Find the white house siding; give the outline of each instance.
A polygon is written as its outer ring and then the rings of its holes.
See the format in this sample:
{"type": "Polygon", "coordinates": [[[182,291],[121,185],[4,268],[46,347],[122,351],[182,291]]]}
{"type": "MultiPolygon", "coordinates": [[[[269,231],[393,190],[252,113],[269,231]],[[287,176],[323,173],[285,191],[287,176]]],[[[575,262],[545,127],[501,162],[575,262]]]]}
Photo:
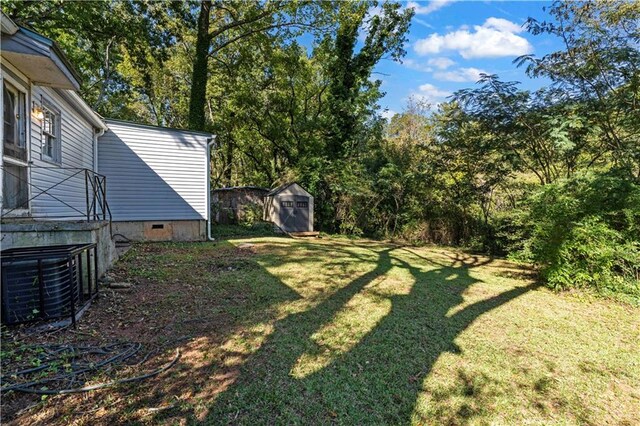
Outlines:
{"type": "Polygon", "coordinates": [[[32,99],[39,105],[43,103],[51,105],[61,113],[60,121],[61,147],[61,165],[43,160],[41,156],[42,144],[42,135],[41,122],[35,118],[31,118],[31,193],[31,197],[63,181],[65,181],[45,193],[37,196],[31,202],[32,216],[36,218],[67,219],[82,219],[86,208],[85,172],[81,169],[94,170],[94,155],[93,126],[89,123],[79,114],[57,93],[51,88],[31,85],[32,99]]]}
{"type": "Polygon", "coordinates": [[[158,221],[181,220],[208,220],[208,208],[207,143],[211,135],[117,121],[105,120],[109,129],[98,141],[98,164],[99,172],[107,177],[107,197],[114,221],[158,221]]]}
{"type": "Polygon", "coordinates": [[[83,219],[81,212],[86,212],[85,176],[83,172],[61,183],[65,179],[69,177],[80,169],[85,168],[94,170],[93,126],[84,118],[52,88],[40,86],[30,83],[29,78],[5,61],[2,65],[2,75],[11,77],[11,83],[17,85],[18,89],[27,91],[27,135],[30,165],[30,215],[37,219],[63,220],[68,219],[83,219]],[[41,160],[42,142],[42,123],[31,114],[33,104],[40,106],[44,102],[52,106],[60,112],[60,131],[62,152],[60,164],[41,160]],[[54,189],[48,189],[59,183],[54,189]]]}

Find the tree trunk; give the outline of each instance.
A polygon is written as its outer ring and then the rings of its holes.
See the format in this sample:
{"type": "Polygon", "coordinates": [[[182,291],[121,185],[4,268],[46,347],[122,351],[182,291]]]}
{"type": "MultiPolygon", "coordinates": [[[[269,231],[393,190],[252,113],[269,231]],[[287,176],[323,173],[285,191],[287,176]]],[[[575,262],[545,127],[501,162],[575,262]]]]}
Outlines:
{"type": "Polygon", "coordinates": [[[225,174],[226,182],[227,186],[233,186],[233,166],[234,144],[233,138],[230,134],[227,139],[226,150],[226,160],[227,166],[225,170],[225,174]]]}
{"type": "Polygon", "coordinates": [[[189,128],[192,130],[197,130],[201,131],[205,130],[205,120],[206,90],[208,75],[208,54],[210,42],[209,31],[211,8],[212,4],[211,0],[202,0],[198,20],[196,47],[192,78],[189,109],[189,128]]]}

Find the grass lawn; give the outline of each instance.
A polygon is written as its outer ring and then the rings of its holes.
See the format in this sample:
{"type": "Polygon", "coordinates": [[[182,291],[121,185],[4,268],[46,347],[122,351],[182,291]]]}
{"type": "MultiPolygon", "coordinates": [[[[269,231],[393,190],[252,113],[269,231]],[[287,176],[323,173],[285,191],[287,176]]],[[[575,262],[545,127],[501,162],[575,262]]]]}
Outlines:
{"type": "MultiPolygon", "coordinates": [[[[51,341],[81,341],[94,342],[132,340],[163,348],[157,362],[167,361],[178,347],[183,355],[176,366],[159,376],[140,383],[79,395],[52,397],[40,402],[33,397],[11,394],[3,397],[3,417],[19,424],[119,424],[123,423],[210,424],[607,424],[640,424],[640,309],[578,293],[558,295],[535,285],[528,270],[505,261],[473,256],[441,248],[414,248],[363,240],[331,239],[308,240],[262,237],[208,243],[136,245],[117,265],[114,272],[118,279],[136,283],[131,291],[106,290],[80,322],[80,329],[46,337],[51,341]]],[[[14,344],[23,344],[32,337],[20,338],[14,344]]]]}

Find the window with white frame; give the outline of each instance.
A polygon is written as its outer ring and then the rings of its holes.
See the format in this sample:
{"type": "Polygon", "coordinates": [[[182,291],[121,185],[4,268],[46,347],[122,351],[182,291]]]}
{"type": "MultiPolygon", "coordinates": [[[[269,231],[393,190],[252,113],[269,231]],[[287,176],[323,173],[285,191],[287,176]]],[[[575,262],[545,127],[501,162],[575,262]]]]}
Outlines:
{"type": "Polygon", "coordinates": [[[42,135],[42,155],[43,159],[57,163],[61,163],[61,150],[60,127],[60,113],[52,107],[46,104],[43,104],[42,135]]]}
{"type": "Polygon", "coordinates": [[[27,118],[26,101],[26,93],[20,90],[15,86],[3,79],[2,85],[3,89],[3,144],[2,167],[3,171],[2,190],[2,204],[3,210],[21,211],[28,210],[29,206],[28,171],[28,159],[26,129],[27,118]]]}

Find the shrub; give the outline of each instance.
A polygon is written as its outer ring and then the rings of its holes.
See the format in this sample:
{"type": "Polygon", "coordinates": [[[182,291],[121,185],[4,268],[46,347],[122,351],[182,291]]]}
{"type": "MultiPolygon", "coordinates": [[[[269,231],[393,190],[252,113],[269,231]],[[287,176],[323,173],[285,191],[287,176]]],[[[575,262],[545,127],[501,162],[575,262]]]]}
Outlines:
{"type": "Polygon", "coordinates": [[[625,242],[620,233],[612,229],[596,217],[590,217],[572,227],[570,234],[559,247],[557,253],[557,261],[549,265],[545,271],[545,276],[549,285],[557,289],[564,289],[574,287],[592,287],[601,292],[619,292],[633,295],[639,290],[637,286],[640,270],[640,253],[639,244],[632,242],[625,242]]]}
{"type": "Polygon", "coordinates": [[[640,300],[640,185],[614,172],[600,174],[585,174],[544,187],[529,200],[528,225],[531,233],[520,254],[541,265],[541,271],[549,286],[556,289],[566,289],[576,287],[591,287],[601,292],[622,294],[640,300]]]}
{"type": "Polygon", "coordinates": [[[244,226],[251,226],[258,223],[262,222],[263,218],[263,213],[264,209],[263,205],[259,203],[255,203],[251,202],[243,206],[241,214],[238,214],[238,224],[244,226]]]}
{"type": "Polygon", "coordinates": [[[530,235],[530,230],[528,214],[528,210],[519,207],[508,210],[498,211],[491,217],[485,233],[485,243],[486,251],[494,255],[504,256],[508,254],[511,260],[519,261],[523,250],[524,244],[530,235]]]}

